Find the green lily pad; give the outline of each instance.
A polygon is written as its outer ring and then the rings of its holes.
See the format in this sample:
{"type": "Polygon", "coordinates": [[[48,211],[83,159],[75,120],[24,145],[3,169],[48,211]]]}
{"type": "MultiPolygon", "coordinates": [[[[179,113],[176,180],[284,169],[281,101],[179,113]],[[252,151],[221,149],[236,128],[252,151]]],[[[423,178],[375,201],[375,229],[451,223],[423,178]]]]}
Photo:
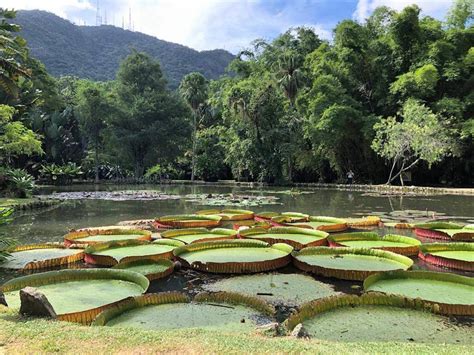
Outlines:
{"type": "Polygon", "coordinates": [[[404,255],[417,255],[421,242],[416,239],[408,237],[390,234],[383,236],[383,237],[374,232],[356,232],[352,233],[335,234],[328,237],[329,246],[339,246],[361,248],[371,248],[382,249],[395,252],[404,255]]]}
{"type": "Polygon", "coordinates": [[[429,244],[423,244],[420,249],[419,257],[429,263],[450,268],[468,271],[474,271],[474,244],[470,243],[433,243],[429,244]]]}
{"type": "Polygon", "coordinates": [[[210,230],[203,228],[190,228],[186,229],[171,230],[160,233],[163,238],[169,238],[181,241],[187,244],[196,242],[205,241],[216,239],[231,239],[236,238],[238,232],[230,229],[217,228],[210,230]]]}
{"type": "Polygon", "coordinates": [[[120,263],[112,267],[114,269],[119,269],[136,272],[146,276],[150,281],[158,279],[165,277],[169,275],[173,272],[174,265],[171,260],[163,259],[154,260],[150,259],[141,259],[133,261],[130,262],[120,263]]]}
{"type": "Polygon", "coordinates": [[[472,343],[474,336],[469,326],[458,326],[450,322],[447,317],[435,314],[423,305],[411,300],[372,293],[360,297],[349,295],[334,297],[312,302],[303,306],[299,314],[290,317],[289,321],[291,325],[301,321],[305,330],[311,337],[323,340],[349,342],[406,342],[431,343],[472,343]]]}
{"type": "Polygon", "coordinates": [[[116,241],[137,240],[151,240],[151,232],[146,230],[132,229],[130,227],[122,226],[107,226],[103,227],[84,228],[72,231],[64,236],[64,243],[68,246],[74,244],[82,244],[86,245],[116,241]]]}
{"type": "Polygon", "coordinates": [[[97,234],[99,235],[94,235],[78,239],[78,241],[87,242],[93,241],[96,242],[101,242],[118,241],[125,240],[138,239],[142,237],[142,235],[132,234],[119,234],[111,235],[97,234]]]}
{"type": "Polygon", "coordinates": [[[253,275],[239,276],[220,280],[204,286],[205,290],[216,292],[216,291],[237,292],[251,296],[260,297],[273,304],[298,305],[311,300],[338,294],[332,286],[315,280],[312,277],[299,274],[261,274],[253,275]]]}
{"type": "Polygon", "coordinates": [[[174,255],[190,267],[205,271],[223,273],[244,273],[264,271],[270,270],[287,265],[291,260],[290,254],[293,249],[290,245],[278,243],[273,245],[260,241],[254,240],[228,240],[226,241],[216,241],[197,243],[187,245],[174,250],[174,255]]]}
{"type": "Polygon", "coordinates": [[[21,246],[13,250],[3,263],[0,263],[0,268],[17,269],[36,269],[47,268],[75,262],[83,259],[83,249],[69,249],[59,245],[49,244],[43,244],[41,245],[29,245],[21,246]]]}
{"type": "Polygon", "coordinates": [[[145,292],[150,282],[143,275],[123,270],[93,269],[82,269],[80,270],[68,270],[54,271],[30,275],[10,280],[0,288],[4,293],[9,306],[15,308],[20,307],[19,290],[27,286],[35,287],[46,296],[56,312],[59,319],[64,320],[88,323],[101,311],[101,307],[117,302],[131,296],[139,295],[145,292]]]}
{"type": "Polygon", "coordinates": [[[364,291],[375,291],[406,296],[412,298],[419,298],[423,300],[439,304],[442,313],[449,314],[465,314],[474,315],[474,279],[469,277],[446,273],[442,273],[423,271],[412,271],[408,272],[401,271],[382,273],[370,276],[364,282],[364,291]]]}
{"type": "Polygon", "coordinates": [[[296,266],[302,270],[316,273],[324,276],[352,280],[362,280],[372,273],[391,270],[405,270],[411,267],[414,263],[411,259],[404,256],[389,252],[375,249],[351,248],[309,247],[311,248],[305,248],[298,252],[293,252],[294,261],[296,266]]]}
{"type": "Polygon", "coordinates": [[[217,210],[211,209],[213,210],[202,210],[195,213],[201,215],[213,215],[220,216],[223,221],[250,220],[254,218],[254,212],[249,210],[235,209],[231,209],[217,210]]]}
{"type": "Polygon", "coordinates": [[[271,244],[278,243],[286,243],[294,247],[299,249],[309,245],[322,245],[326,244],[326,239],[329,234],[325,232],[301,228],[291,227],[274,227],[269,229],[261,228],[252,228],[241,231],[240,236],[244,238],[262,240],[271,244]]]}
{"type": "Polygon", "coordinates": [[[215,227],[219,225],[222,219],[222,216],[212,215],[205,215],[191,214],[189,215],[173,215],[163,216],[156,219],[156,222],[160,225],[171,227],[182,228],[209,227],[215,227]]]}
{"type": "Polygon", "coordinates": [[[128,241],[103,243],[87,247],[85,250],[85,260],[87,263],[110,266],[114,265],[121,262],[152,258],[152,259],[169,258],[172,256],[172,251],[179,246],[185,244],[176,240],[169,240],[159,239],[151,243],[144,241],[128,241]]]}
{"type": "MultiPolygon", "coordinates": [[[[150,294],[133,299],[124,303],[118,307],[105,312],[98,316],[94,324],[116,327],[132,327],[144,329],[205,329],[239,333],[254,331],[257,325],[257,321],[261,322],[265,318],[267,323],[272,320],[254,307],[259,301],[253,300],[247,304],[243,301],[250,299],[242,296],[223,293],[217,294],[198,295],[192,303],[183,295],[176,293],[163,293],[161,294],[150,294]],[[230,302],[229,297],[235,297],[230,302]]],[[[266,309],[274,310],[265,305],[266,309]]]]}

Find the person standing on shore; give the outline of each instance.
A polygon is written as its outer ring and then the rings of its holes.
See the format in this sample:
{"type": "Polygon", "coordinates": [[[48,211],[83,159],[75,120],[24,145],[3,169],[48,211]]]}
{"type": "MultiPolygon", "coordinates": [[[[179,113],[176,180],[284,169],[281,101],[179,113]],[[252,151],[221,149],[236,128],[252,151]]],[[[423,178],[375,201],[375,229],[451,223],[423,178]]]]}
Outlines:
{"type": "Polygon", "coordinates": [[[352,185],[354,177],[354,172],[351,170],[350,169],[347,173],[347,184],[348,184],[352,185]]]}

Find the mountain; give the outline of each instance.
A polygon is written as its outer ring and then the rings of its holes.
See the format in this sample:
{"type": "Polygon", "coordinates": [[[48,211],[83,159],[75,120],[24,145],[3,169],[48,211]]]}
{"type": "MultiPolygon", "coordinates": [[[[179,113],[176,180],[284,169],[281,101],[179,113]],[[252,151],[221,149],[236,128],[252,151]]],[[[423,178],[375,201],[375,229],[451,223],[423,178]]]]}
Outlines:
{"type": "Polygon", "coordinates": [[[132,49],[145,52],[159,60],[171,88],[176,88],[184,75],[194,71],[201,72],[207,79],[216,79],[224,73],[225,69],[234,56],[229,52],[219,49],[200,52],[185,46],[161,40],[142,33],[125,30],[112,26],[78,26],[49,12],[33,10],[31,11],[18,11],[15,22],[23,28],[20,34],[27,40],[31,55],[43,62],[50,73],[55,76],[70,75],[102,81],[114,79],[121,60],[131,53],[132,49]]]}

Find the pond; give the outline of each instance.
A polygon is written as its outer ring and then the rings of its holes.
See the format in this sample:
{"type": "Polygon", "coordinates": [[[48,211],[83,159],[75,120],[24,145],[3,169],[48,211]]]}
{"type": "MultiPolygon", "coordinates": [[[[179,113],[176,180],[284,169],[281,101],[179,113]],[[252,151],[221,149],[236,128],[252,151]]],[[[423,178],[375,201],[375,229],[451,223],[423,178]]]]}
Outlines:
{"type": "MultiPolygon", "coordinates": [[[[286,188],[261,188],[214,186],[170,185],[141,186],[84,185],[75,185],[64,187],[44,187],[39,190],[39,194],[57,196],[56,193],[73,192],[88,192],[81,195],[85,199],[69,199],[56,206],[16,214],[15,220],[9,225],[2,227],[2,231],[14,239],[19,244],[26,244],[62,241],[65,233],[74,228],[113,225],[122,220],[145,219],[172,214],[188,214],[198,210],[217,207],[202,205],[194,195],[208,197],[226,194],[266,197],[275,197],[269,200],[274,204],[238,207],[251,209],[255,212],[268,211],[282,212],[289,211],[318,215],[338,217],[357,217],[403,210],[426,211],[426,217],[432,217],[433,213],[438,216],[449,217],[465,223],[474,223],[474,198],[469,196],[444,195],[416,196],[386,196],[353,191],[319,190],[306,190],[290,191],[286,188]],[[94,193],[102,191],[117,192],[142,190],[141,197],[158,191],[165,196],[161,199],[132,199],[116,201],[101,199],[92,199],[94,193]]],[[[152,282],[150,292],[174,290],[185,292],[192,295],[202,290],[205,285],[212,281],[229,277],[220,275],[206,274],[191,270],[182,270],[165,279],[152,282]]],[[[361,293],[361,282],[345,281],[314,277],[339,291],[350,293],[361,293]]],[[[414,269],[427,269],[439,271],[444,269],[429,265],[415,258],[414,269]]],[[[0,270],[0,284],[18,275],[17,272],[0,270]]],[[[390,230],[376,229],[380,234],[389,233],[403,234],[415,237],[410,230],[390,230]]],[[[303,273],[292,266],[288,266],[278,271],[282,273],[303,273]]],[[[473,277],[472,273],[458,272],[473,277]]],[[[78,267],[88,267],[82,264],[78,267]]]]}

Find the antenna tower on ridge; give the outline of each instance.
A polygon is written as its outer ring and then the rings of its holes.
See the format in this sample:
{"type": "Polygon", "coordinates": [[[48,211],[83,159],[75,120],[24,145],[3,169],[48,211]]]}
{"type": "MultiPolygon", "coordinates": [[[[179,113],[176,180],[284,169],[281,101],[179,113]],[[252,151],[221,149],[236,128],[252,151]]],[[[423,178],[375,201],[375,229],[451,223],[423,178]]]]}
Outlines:
{"type": "Polygon", "coordinates": [[[102,18],[100,14],[100,7],[99,0],[97,0],[97,4],[96,21],[96,26],[101,26],[102,24],[102,18]]]}

